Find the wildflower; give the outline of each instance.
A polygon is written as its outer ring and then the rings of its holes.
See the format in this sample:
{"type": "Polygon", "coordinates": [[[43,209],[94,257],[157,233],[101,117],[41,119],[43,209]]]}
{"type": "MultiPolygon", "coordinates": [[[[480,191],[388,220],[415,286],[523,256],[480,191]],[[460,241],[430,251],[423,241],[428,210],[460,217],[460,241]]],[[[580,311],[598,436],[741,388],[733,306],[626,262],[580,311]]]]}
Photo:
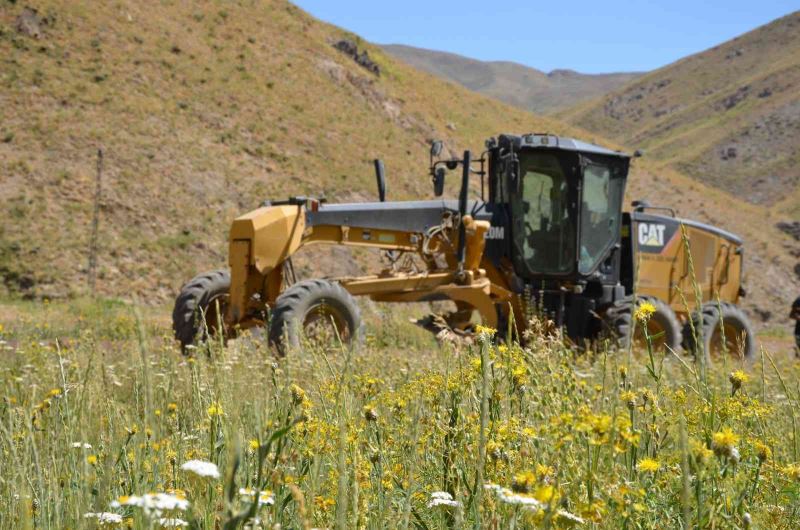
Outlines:
{"type": "Polygon", "coordinates": [[[693,440],[691,444],[691,450],[692,456],[696,465],[701,467],[705,465],[713,454],[713,451],[701,443],[693,440]]]}
{"type": "Polygon", "coordinates": [[[744,371],[740,370],[735,370],[729,374],[729,380],[731,384],[731,395],[734,395],[736,391],[740,389],[743,384],[749,382],[749,377],[744,371]]]}
{"type": "Polygon", "coordinates": [[[153,493],[140,496],[124,496],[111,503],[111,508],[117,508],[121,506],[133,506],[142,508],[147,517],[155,516],[160,517],[163,511],[178,510],[185,511],[189,506],[189,501],[175,495],[164,493],[153,493]]]}
{"type": "Polygon", "coordinates": [[[91,455],[87,456],[86,460],[89,465],[96,465],[98,460],[98,457],[95,455],[91,455]]]}
{"type": "Polygon", "coordinates": [[[766,445],[760,442],[755,442],[755,448],[756,452],[759,462],[763,463],[770,459],[772,455],[771,449],[766,445]]]}
{"type": "Polygon", "coordinates": [[[260,442],[256,439],[251,439],[249,442],[249,449],[254,452],[254,451],[258,450],[260,446],[260,442]]]}
{"type": "Polygon", "coordinates": [[[624,391],[620,393],[620,401],[626,404],[627,407],[631,410],[635,409],[636,403],[636,394],[631,391],[624,391]]]}
{"type": "Polygon", "coordinates": [[[123,522],[123,517],[119,514],[108,512],[89,512],[85,513],[83,517],[87,519],[96,519],[99,525],[114,524],[118,524],[123,522]]]}
{"type": "Polygon", "coordinates": [[[178,407],[177,403],[172,402],[168,404],[167,409],[170,414],[175,414],[177,411],[178,407]]]}
{"type": "Polygon", "coordinates": [[[73,442],[70,446],[74,448],[87,449],[92,449],[92,445],[87,443],[79,442],[73,442]]]}
{"type": "Polygon", "coordinates": [[[439,491],[431,493],[431,497],[427,505],[429,509],[430,508],[438,506],[459,507],[463,504],[460,501],[454,500],[451,494],[447,492],[442,491],[439,491]]]}
{"type": "Polygon", "coordinates": [[[182,465],[181,469],[203,478],[211,478],[216,479],[220,478],[220,473],[216,464],[209,462],[198,460],[189,460],[182,465]]]}
{"type": "Polygon", "coordinates": [[[363,407],[363,413],[366,420],[370,422],[376,421],[378,418],[378,414],[376,410],[371,405],[367,405],[363,407]]]}
{"type": "Polygon", "coordinates": [[[530,493],[536,483],[536,475],[529,471],[521,473],[514,476],[512,482],[512,491],[519,493],[530,493]]]}
{"type": "Polygon", "coordinates": [[[220,416],[224,415],[223,409],[222,408],[220,404],[216,402],[214,402],[208,407],[207,412],[210,417],[220,416]]]}
{"type": "Polygon", "coordinates": [[[307,398],[305,391],[297,384],[292,384],[290,388],[292,399],[294,404],[299,404],[305,401],[307,398]]]}
{"type": "Polygon", "coordinates": [[[550,485],[543,485],[536,489],[533,495],[537,500],[545,504],[549,504],[555,500],[557,496],[557,493],[554,487],[550,485]]]}
{"type": "Polygon", "coordinates": [[[735,446],[739,440],[739,436],[734,433],[731,429],[726,427],[712,436],[712,449],[717,456],[723,456],[730,457],[733,453],[735,446]]]}
{"type": "MultiPolygon", "coordinates": [[[[263,490],[258,493],[258,506],[270,505],[274,505],[274,496],[272,492],[268,490],[263,490]]],[[[250,502],[253,502],[254,498],[255,498],[256,490],[252,488],[239,488],[239,495],[243,497],[250,502]]]]}
{"type": "Polygon", "coordinates": [[[637,463],[637,468],[640,472],[653,473],[657,472],[660,468],[660,464],[657,460],[650,458],[643,458],[637,463]]]}
{"type": "Polygon", "coordinates": [[[508,352],[508,346],[505,344],[502,344],[498,345],[497,349],[499,353],[503,354],[508,352]]]}
{"type": "Polygon", "coordinates": [[[163,528],[168,528],[185,527],[189,526],[189,523],[179,518],[159,518],[158,524],[163,528]]]}
{"type": "Polygon", "coordinates": [[[652,316],[656,312],[656,308],[651,302],[645,301],[638,306],[634,314],[635,319],[641,323],[646,323],[652,316]]]}
{"type": "Polygon", "coordinates": [[[623,365],[619,366],[618,373],[619,371],[619,375],[623,382],[627,379],[627,367],[623,365]]]}
{"type": "Polygon", "coordinates": [[[782,472],[789,478],[795,480],[795,481],[800,480],[800,464],[791,464],[782,468],[782,472]]]}
{"type": "Polygon", "coordinates": [[[475,329],[477,336],[479,341],[484,342],[488,342],[493,338],[496,333],[496,329],[489,327],[481,325],[477,325],[475,329]]]}
{"type": "Polygon", "coordinates": [[[54,388],[49,391],[49,396],[53,397],[57,397],[61,395],[61,389],[57,388],[54,388]]]}

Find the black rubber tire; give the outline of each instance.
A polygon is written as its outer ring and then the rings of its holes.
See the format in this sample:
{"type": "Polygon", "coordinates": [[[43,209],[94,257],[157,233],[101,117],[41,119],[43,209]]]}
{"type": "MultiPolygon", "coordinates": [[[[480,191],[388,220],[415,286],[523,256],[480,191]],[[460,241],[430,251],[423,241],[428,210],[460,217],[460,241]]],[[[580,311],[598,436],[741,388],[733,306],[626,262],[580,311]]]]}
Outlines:
{"type": "Polygon", "coordinates": [[[272,310],[269,331],[269,339],[281,355],[285,355],[289,348],[296,348],[300,346],[304,322],[314,309],[323,304],[338,314],[341,321],[339,335],[344,343],[355,344],[361,339],[361,323],[360,310],[353,296],[338,283],[320,279],[313,279],[298,282],[285,291],[278,297],[272,310]]]}
{"type": "Polygon", "coordinates": [[[173,313],[173,329],[176,339],[181,343],[182,351],[186,354],[186,347],[195,343],[197,338],[204,340],[208,338],[207,334],[209,330],[213,332],[218,324],[215,320],[204,325],[202,318],[216,312],[208,310],[217,299],[224,303],[223,299],[230,291],[230,272],[224,269],[204,273],[197,276],[183,286],[175,302],[173,313]]]}
{"type": "MultiPolygon", "coordinates": [[[[681,348],[682,340],[681,324],[677,316],[670,306],[658,298],[647,295],[642,295],[637,297],[636,307],[645,302],[650,302],[656,309],[650,319],[649,326],[654,327],[665,334],[654,339],[658,344],[657,348],[659,352],[668,346],[672,351],[677,351],[681,348]]],[[[633,331],[641,329],[642,323],[637,323],[634,329],[633,321],[634,309],[632,302],[632,297],[627,297],[612,304],[604,314],[604,327],[616,341],[617,346],[622,349],[627,349],[630,345],[633,331]]]]}
{"type": "MultiPolygon", "coordinates": [[[[739,343],[742,332],[746,333],[741,353],[745,360],[752,360],[755,356],[755,333],[749,320],[740,307],[728,302],[708,302],[702,306],[700,313],[696,311],[692,316],[692,323],[697,334],[702,331],[703,343],[703,350],[710,361],[719,353],[717,349],[712,348],[712,340],[716,340],[715,333],[719,333],[721,322],[725,328],[725,340],[727,344],[729,353],[738,357],[740,352],[740,347],[739,343]]],[[[685,344],[688,351],[695,354],[699,351],[699,345],[696,338],[692,332],[688,322],[684,330],[685,344]]]]}

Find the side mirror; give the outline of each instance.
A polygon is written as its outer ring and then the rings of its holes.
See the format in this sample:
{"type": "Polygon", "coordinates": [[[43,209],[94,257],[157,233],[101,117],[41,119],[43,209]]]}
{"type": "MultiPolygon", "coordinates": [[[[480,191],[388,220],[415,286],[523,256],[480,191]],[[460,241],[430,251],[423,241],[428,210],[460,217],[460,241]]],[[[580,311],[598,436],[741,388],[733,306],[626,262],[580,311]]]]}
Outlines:
{"type": "Polygon", "coordinates": [[[438,197],[442,196],[444,190],[445,176],[445,169],[441,166],[436,168],[433,178],[434,194],[437,198],[438,197]]]}
{"type": "Polygon", "coordinates": [[[436,140],[431,143],[430,154],[431,158],[433,158],[438,157],[441,153],[443,148],[443,144],[441,140],[436,140]]]}
{"type": "Polygon", "coordinates": [[[385,202],[386,198],[386,193],[385,170],[383,161],[379,159],[375,159],[374,162],[378,192],[380,202],[385,202]]]}

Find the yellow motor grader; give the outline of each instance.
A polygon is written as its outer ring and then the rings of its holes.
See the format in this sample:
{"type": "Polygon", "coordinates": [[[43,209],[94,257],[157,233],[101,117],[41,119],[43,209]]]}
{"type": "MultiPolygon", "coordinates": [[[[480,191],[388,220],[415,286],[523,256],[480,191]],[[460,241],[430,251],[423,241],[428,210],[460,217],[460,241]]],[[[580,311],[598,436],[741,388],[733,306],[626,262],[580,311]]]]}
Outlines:
{"type": "Polygon", "coordinates": [[[632,211],[623,213],[623,200],[631,155],[572,139],[548,134],[502,135],[486,140],[486,149],[477,159],[467,150],[461,158],[441,159],[442,142],[432,142],[429,169],[436,197],[442,197],[446,172],[462,169],[458,200],[386,202],[383,163],[375,161],[379,202],[329,204],[316,198],[298,197],[270,202],[234,220],[229,234],[229,268],[201,274],[183,286],[174,306],[173,324],[176,337],[184,347],[223,331],[228,338],[244,328],[266,327],[269,339],[282,353],[299,344],[301,336],[332,329],[343,342],[357,341],[361,326],[359,309],[354,297],[365,296],[380,302],[452,301],[455,309],[444,318],[451,328],[468,334],[478,316],[485,326],[519,333],[533,313],[553,321],[568,339],[582,345],[613,336],[622,347],[642,338],[632,315],[644,300],[656,308],[646,327],[657,346],[712,354],[728,350],[750,358],[754,353],[754,335],[746,316],[736,305],[741,295],[743,248],[740,238],[720,229],[676,217],[672,210],[634,201],[632,211]],[[295,281],[292,257],[303,246],[322,243],[378,249],[387,255],[389,265],[372,275],[295,281]],[[481,200],[470,200],[468,193],[478,185],[481,200]]]}

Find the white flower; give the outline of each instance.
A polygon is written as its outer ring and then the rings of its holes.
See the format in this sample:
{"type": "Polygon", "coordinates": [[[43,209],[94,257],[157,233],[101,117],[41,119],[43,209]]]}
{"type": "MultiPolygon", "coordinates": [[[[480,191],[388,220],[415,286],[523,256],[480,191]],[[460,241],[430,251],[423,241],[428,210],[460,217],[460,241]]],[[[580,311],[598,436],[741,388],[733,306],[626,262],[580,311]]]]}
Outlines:
{"type": "Polygon", "coordinates": [[[87,443],[79,442],[74,442],[70,445],[74,448],[87,449],[92,449],[92,445],[87,443]]]}
{"type": "Polygon", "coordinates": [[[220,473],[216,464],[209,462],[198,460],[189,460],[182,465],[181,469],[189,472],[204,478],[212,478],[216,479],[220,478],[220,473]]]}
{"type": "Polygon", "coordinates": [[[430,508],[438,506],[459,507],[463,504],[459,501],[454,500],[451,494],[447,492],[442,491],[438,491],[431,493],[431,497],[427,505],[429,509],[430,508]]]}
{"type": "Polygon", "coordinates": [[[117,508],[123,505],[128,506],[134,506],[142,508],[146,516],[153,516],[160,517],[163,511],[168,510],[186,510],[189,506],[189,501],[167,493],[157,493],[153,494],[146,494],[142,496],[136,496],[122,497],[117,501],[111,503],[111,508],[117,508]]]}
{"type": "Polygon", "coordinates": [[[189,523],[179,518],[159,518],[159,525],[162,527],[172,528],[179,527],[185,527],[189,525],[189,523]]]}
{"type": "MultiPolygon", "coordinates": [[[[522,494],[518,494],[507,488],[494,484],[489,483],[484,485],[484,488],[494,492],[500,501],[505,503],[523,506],[525,509],[537,511],[547,509],[547,505],[530,496],[522,494]]],[[[578,516],[564,510],[556,510],[558,516],[575,524],[584,524],[585,520],[578,516]]]]}
{"type": "Polygon", "coordinates": [[[97,519],[98,524],[102,525],[109,524],[115,524],[123,522],[123,517],[119,514],[108,512],[99,512],[97,513],[89,512],[84,514],[84,518],[92,518],[97,519]]]}
{"type": "MultiPolygon", "coordinates": [[[[262,490],[259,495],[258,502],[258,506],[269,505],[274,505],[274,496],[272,492],[268,490],[262,490]]],[[[239,488],[239,496],[246,497],[248,501],[252,502],[255,496],[256,491],[252,488],[239,488]]]]}

